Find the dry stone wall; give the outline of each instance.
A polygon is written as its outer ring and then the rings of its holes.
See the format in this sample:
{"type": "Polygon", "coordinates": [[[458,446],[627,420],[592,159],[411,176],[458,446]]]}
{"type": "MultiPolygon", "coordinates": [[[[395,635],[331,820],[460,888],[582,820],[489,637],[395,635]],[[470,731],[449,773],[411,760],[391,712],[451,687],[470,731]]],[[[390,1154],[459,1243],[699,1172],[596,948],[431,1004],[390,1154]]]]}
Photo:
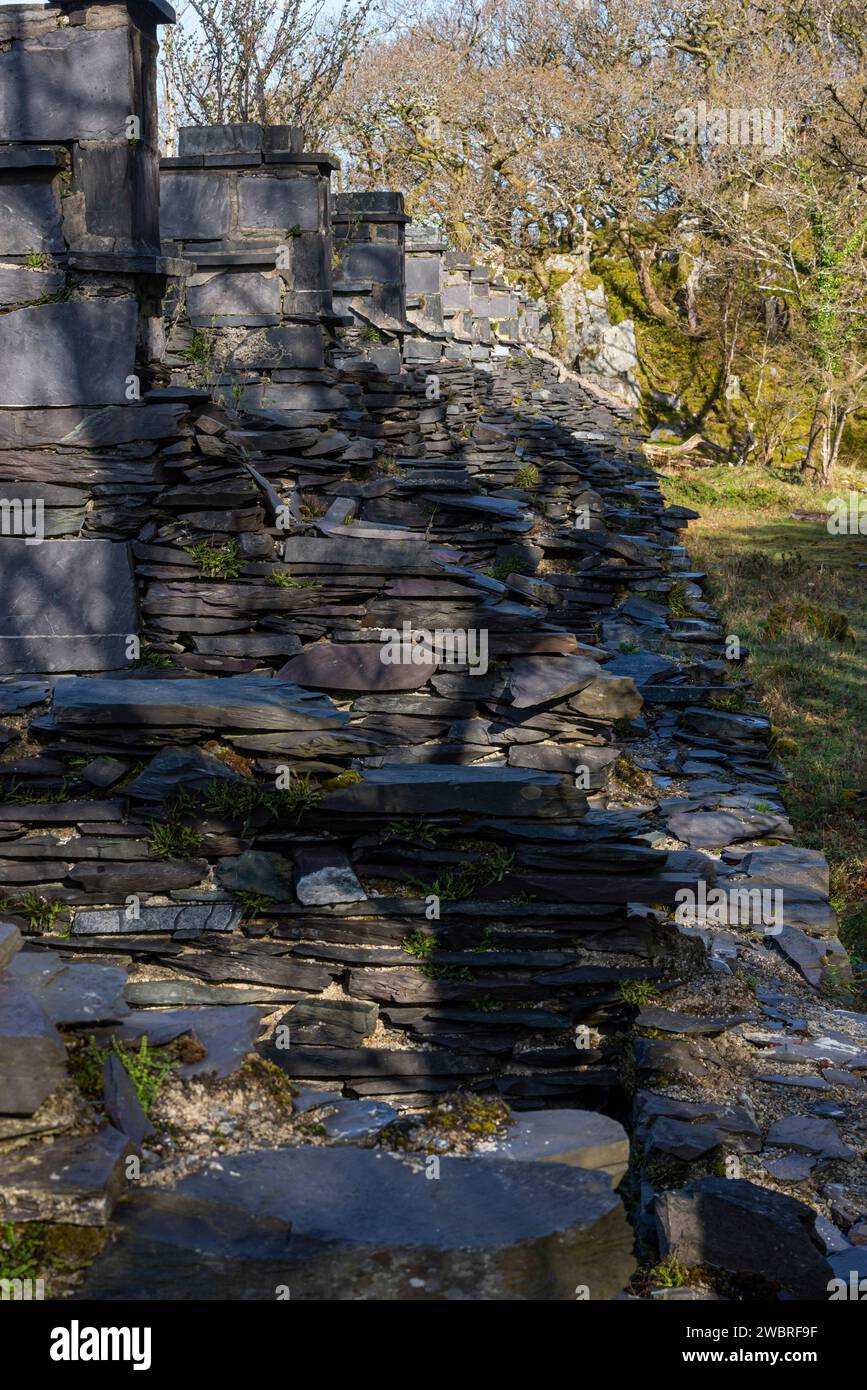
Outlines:
{"type": "MultiPolygon", "coordinates": [[[[124,146],[144,270],[121,237],[90,298],[121,365],[144,369],[145,321],[169,276],[169,346],[142,400],[10,401],[0,409],[0,483],[13,521],[41,500],[44,531],[0,538],[0,572],[11,602],[0,639],[0,889],[0,1219],[113,1228],[83,1287],[93,1296],[216,1297],[238,1287],[228,1210],[253,1251],[243,1296],[272,1298],[276,1269],[291,1265],[293,1297],[387,1297],[561,1298],[618,1296],[636,1265],[620,1185],[634,1129],[630,1216],[640,1246],[701,1264],[703,1210],[737,1215],[739,1240],[719,1240],[705,1263],[810,1298],[857,1245],[860,1161],[851,1143],[867,1060],[863,1015],[829,1018],[818,991],[845,970],[822,857],[792,846],[768,729],[679,537],[691,512],[665,505],[627,411],[526,341],[544,328],[533,303],[428,236],[408,241],[400,193],[344,194],[331,221],[328,157],[304,152],[291,129],[229,126],[185,131],[178,159],[163,161],[162,248],[155,236],[155,152],[124,146]],[[146,1111],[122,1060],[146,1038],[171,1075],[146,1111]],[[736,932],[702,912],[710,891],[758,890],[736,932]],[[766,1102],[808,1072],[840,1114],[766,1102]],[[407,1152],[442,1158],[450,1221],[405,1160],[407,1152]],[[512,1213],[506,1237],[472,1225],[490,1202],[512,1213]],[[272,1245],[273,1222],[298,1221],[299,1253],[272,1245]],[[356,1194],[360,1225],[332,1208],[335,1182],[356,1194]],[[429,1255],[422,1273],[404,1240],[408,1211],[429,1255]],[[739,962],[758,971],[761,983],[744,1006],[739,962]],[[764,919],[762,891],[782,892],[782,919],[764,919]],[[247,1181],[230,1183],[210,1162],[226,1153],[247,1181]],[[813,1159],[800,1179],[785,1165],[793,1152],[813,1159]],[[129,1154],[140,1156],[142,1180],[124,1182],[129,1154]],[[116,337],[110,309],[120,302],[130,317],[116,337]],[[755,1077],[758,1057],[788,1073],[755,1077]]],[[[94,234],[102,214],[84,182],[91,136],[117,160],[114,93],[94,79],[91,97],[20,138],[21,118],[6,110],[0,136],[15,207],[59,208],[50,275],[70,273],[69,198],[94,234]],[[14,164],[44,144],[59,163],[14,164]]],[[[83,62],[126,62],[133,96],[151,88],[155,10],[96,6],[16,11],[13,72],[81,43],[83,62]]]]}

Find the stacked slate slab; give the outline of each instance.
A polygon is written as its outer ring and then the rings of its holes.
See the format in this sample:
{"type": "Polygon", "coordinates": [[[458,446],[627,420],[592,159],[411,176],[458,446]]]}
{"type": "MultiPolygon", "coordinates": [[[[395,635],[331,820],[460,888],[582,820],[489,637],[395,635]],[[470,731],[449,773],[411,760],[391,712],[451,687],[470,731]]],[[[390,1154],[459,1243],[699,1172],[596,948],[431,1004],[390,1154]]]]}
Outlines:
{"type": "Polygon", "coordinates": [[[403,193],[391,190],[339,193],[335,199],[334,222],[335,266],[334,291],[335,301],[352,321],[345,335],[346,343],[386,373],[399,371],[403,337],[413,330],[406,313],[405,229],[409,219],[404,209],[403,193]]]}
{"type": "Polygon", "coordinates": [[[406,230],[405,256],[406,316],[415,331],[404,339],[404,356],[407,363],[431,364],[440,362],[447,337],[443,313],[443,260],[448,245],[433,229],[420,225],[409,224],[406,230]]]}
{"type": "Polygon", "coordinates": [[[4,365],[0,387],[0,436],[19,445],[42,435],[53,441],[71,433],[90,407],[117,409],[140,397],[162,354],[161,299],[167,274],[178,268],[161,256],[157,207],[157,118],[155,80],[158,25],[172,18],[171,8],[145,2],[134,6],[56,3],[41,8],[10,6],[0,18],[0,170],[4,208],[0,252],[5,267],[0,274],[0,357],[4,365]]]}
{"type": "Polygon", "coordinates": [[[328,155],[303,151],[300,132],[289,126],[242,124],[180,128],[178,155],[161,160],[161,230],[165,247],[194,261],[194,272],[175,285],[166,305],[175,382],[203,383],[244,409],[329,410],[341,402],[323,375],[326,341],[336,323],[331,294],[331,174],[337,163],[328,155]]]}

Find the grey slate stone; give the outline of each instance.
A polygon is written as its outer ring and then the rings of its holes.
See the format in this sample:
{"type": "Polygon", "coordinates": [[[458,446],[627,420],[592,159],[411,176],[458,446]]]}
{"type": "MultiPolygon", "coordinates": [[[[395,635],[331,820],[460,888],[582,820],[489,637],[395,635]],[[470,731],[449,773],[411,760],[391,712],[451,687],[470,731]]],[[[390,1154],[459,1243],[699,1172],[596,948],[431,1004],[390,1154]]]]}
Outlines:
{"type": "Polygon", "coordinates": [[[6,141],[126,140],[126,119],[132,108],[130,40],[126,26],[110,29],[67,28],[25,44],[13,44],[0,54],[0,128],[6,141]]]}
{"type": "Polygon", "coordinates": [[[245,228],[267,228],[286,229],[298,227],[301,232],[318,231],[320,226],[320,202],[319,181],[311,177],[278,178],[249,176],[238,179],[238,225],[245,228]]]}
{"type": "Polygon", "coordinates": [[[69,300],[20,309],[0,315],[0,355],[5,367],[0,381],[0,406],[43,407],[126,404],[127,377],[134,372],[138,310],[133,298],[90,300],[69,300]]]}
{"type": "Polygon", "coordinates": [[[605,664],[604,670],[613,675],[630,677],[638,684],[652,684],[677,670],[676,664],[669,659],[650,652],[641,651],[636,653],[618,655],[611,661],[605,664]]]}
{"type": "Polygon", "coordinates": [[[826,1299],[830,1269],[814,1229],[814,1211],[796,1199],[763,1189],[741,1179],[704,1178],[687,1184],[684,1188],[657,1196],[655,1209],[662,1256],[673,1255],[686,1266],[708,1264],[735,1273],[756,1274],[782,1286],[801,1299],[826,1299]]]}
{"type": "Polygon", "coordinates": [[[228,180],[220,176],[164,172],[160,181],[160,228],[163,239],[183,241],[215,241],[228,236],[230,225],[230,192],[228,180]]]}
{"type": "Polygon", "coordinates": [[[375,1029],[379,1013],[378,1005],[360,1000],[328,999],[301,999],[289,1009],[279,1022],[290,1029],[290,1044],[321,1045],[349,1048],[360,1047],[375,1029]]]}
{"type": "Polygon", "coordinates": [[[103,1094],[103,1105],[110,1121],[117,1131],[127,1137],[138,1149],[142,1143],[155,1132],[143,1110],[134,1086],[120,1058],[115,1053],[107,1058],[102,1070],[103,1094]]]}
{"type": "Polygon", "coordinates": [[[0,180],[0,255],[23,255],[30,251],[45,252],[58,252],[65,248],[61,225],[59,202],[50,182],[45,179],[35,179],[24,182],[0,180]]]}
{"type": "Polygon", "coordinates": [[[740,860],[738,867],[739,872],[747,873],[754,882],[784,885],[787,890],[803,888],[828,896],[829,888],[829,871],[826,858],[821,852],[790,845],[780,845],[751,851],[740,860]]]}
{"type": "Polygon", "coordinates": [[[121,933],[135,934],[153,932],[169,933],[177,931],[232,931],[240,924],[241,908],[233,904],[219,902],[212,904],[180,904],[140,906],[138,918],[127,918],[124,909],[77,910],[73,924],[73,934],[86,936],[121,933]]]}
{"type": "Polygon", "coordinates": [[[47,699],[50,692],[50,687],[47,683],[30,681],[28,682],[13,682],[0,684],[0,712],[5,714],[16,713],[29,708],[47,699]]]}
{"type": "Polygon", "coordinates": [[[841,1139],[834,1120],[810,1115],[789,1115],[778,1120],[771,1126],[766,1135],[766,1145],[784,1147],[830,1159],[855,1160],[858,1154],[841,1139]]]}
{"type": "Polygon", "coordinates": [[[357,690],[368,692],[419,689],[427,683],[436,667],[435,659],[417,663],[388,662],[383,659],[386,644],[367,642],[351,643],[321,642],[314,644],[292,659],[276,673],[278,678],[316,689],[357,690]]]}
{"type": "Polygon", "coordinates": [[[363,901],[366,895],[346,855],[339,848],[325,847],[302,847],[295,851],[295,892],[299,902],[307,906],[363,901]]]}
{"type": "Polygon", "coordinates": [[[395,765],[363,771],[361,782],[326,794],[320,803],[320,809],[395,815],[404,813],[419,815],[445,811],[477,812],[494,816],[532,818],[564,815],[580,816],[586,807],[584,796],[568,786],[556,774],[521,768],[471,765],[440,764],[415,766],[395,765]]]}
{"type": "Polygon", "coordinates": [[[568,1109],[555,1109],[516,1116],[510,1126],[509,1134],[482,1152],[480,1156],[524,1162],[554,1163],[607,1172],[616,1188],[626,1172],[629,1158],[629,1138],[620,1124],[604,1115],[591,1111],[568,1109]]]}
{"type": "MultiPolygon", "coordinates": [[[[0,305],[15,305],[38,299],[46,295],[52,295],[62,288],[64,281],[63,272],[21,269],[0,270],[0,305]]],[[[2,186],[0,186],[0,203],[2,203],[2,186]]]]}
{"type": "Polygon", "coordinates": [[[363,1140],[373,1139],[398,1118],[398,1112],[386,1102],[376,1101],[341,1100],[336,1102],[332,1113],[322,1117],[320,1121],[326,1138],[333,1144],[360,1144],[363,1140]]]}
{"type": "Polygon", "coordinates": [[[253,154],[261,153],[263,141],[261,124],[250,122],[234,122],[236,123],[182,126],[178,130],[178,150],[180,156],[240,153],[253,154]]]}
{"type": "Polygon", "coordinates": [[[222,858],[218,867],[218,878],[221,886],[233,893],[250,892],[279,901],[291,900],[292,894],[292,869],[289,860],[279,854],[256,850],[246,850],[238,856],[222,858]]]}
{"type": "Polygon", "coordinates": [[[329,699],[285,682],[252,676],[162,680],[61,679],[56,683],[53,710],[57,722],[70,727],[104,724],[128,724],[152,727],[177,727],[192,734],[194,730],[243,729],[280,731],[325,728],[348,721],[349,716],[337,710],[329,699]]]}
{"type": "Polygon", "coordinates": [[[191,326],[204,328],[239,325],[275,325],[279,322],[280,308],[280,292],[276,277],[253,271],[210,275],[202,284],[192,279],[187,288],[187,305],[191,326]]]}
{"type": "Polygon", "coordinates": [[[674,837],[685,842],[692,848],[721,848],[741,840],[760,838],[770,834],[788,835],[793,833],[791,825],[784,817],[757,813],[738,813],[730,811],[704,812],[695,811],[678,813],[669,818],[666,825],[674,837]]]}
{"type": "Polygon", "coordinates": [[[426,1182],[409,1161],[387,1153],[348,1146],[297,1148],[234,1155],[230,1173],[207,1172],[183,1180],[171,1193],[135,1191],[119,1216],[117,1242],[94,1261],[81,1295],[87,1298],[220,1298],[274,1298],[274,1283],[289,1284],[293,1300],[332,1298],[336,1289],[347,1300],[571,1300],[578,1284],[588,1286],[591,1300],[618,1296],[634,1268],[631,1233],[607,1175],[556,1165],[445,1157],[441,1160],[439,1181],[426,1182]]]}
{"type": "Polygon", "coordinates": [[[106,1225],[125,1184],[123,1163],[133,1147],[127,1137],[109,1125],[93,1134],[77,1137],[58,1137],[47,1143],[38,1143],[0,1156],[0,1219],[14,1223],[35,1221],[92,1226],[106,1225]]]}
{"type": "Polygon", "coordinates": [[[182,749],[164,748],[153,758],[145,769],[124,788],[125,794],[135,799],[164,802],[181,788],[203,789],[214,781],[242,781],[241,775],[229,767],[224,761],[195,747],[182,749]]]}
{"type": "Polygon", "coordinates": [[[39,545],[28,545],[24,539],[0,537],[0,586],[5,598],[0,615],[0,674],[18,671],[102,671],[120,668],[126,664],[127,637],[138,632],[139,622],[131,557],[127,544],[105,540],[61,540],[39,545]]]}
{"type": "Polygon", "coordinates": [[[150,1045],[162,1045],[186,1033],[195,1038],[206,1049],[206,1056],[198,1061],[180,1064],[174,1073],[183,1079],[208,1075],[224,1078],[235,1073],[252,1050],[261,1027],[263,1010],[254,1005],[232,1005],[225,1007],[198,1007],[174,1009],[151,1009],[137,1010],[115,1027],[97,1036],[97,1041],[107,1041],[113,1036],[126,1040],[136,1040],[147,1034],[150,1045]]]}
{"type": "Polygon", "coordinates": [[[23,939],[18,927],[13,924],[0,922],[0,972],[6,967],[21,948],[23,939]]]}
{"type": "Polygon", "coordinates": [[[778,1181],[798,1183],[807,1180],[815,1167],[817,1160],[808,1156],[791,1155],[780,1158],[765,1161],[765,1170],[778,1181]]]}
{"type": "Polygon", "coordinates": [[[178,1006],[235,1006],[247,1004],[268,1004],[274,1006],[304,997],[295,992],[264,986],[250,985],[229,987],[202,983],[184,979],[163,979],[128,983],[125,990],[126,1001],[135,1008],[145,1009],[178,1006]]]}
{"type": "Polygon", "coordinates": [[[38,1002],[53,1023],[63,1025],[103,1022],[121,1018],[129,1012],[124,996],[127,971],[119,967],[92,961],[64,960],[41,951],[19,953],[9,967],[9,976],[17,980],[38,1002]]]}
{"type": "Polygon", "coordinates": [[[66,1078],[66,1050],[55,1025],[50,1021],[42,1007],[24,986],[5,972],[0,978],[0,1115],[31,1115],[66,1078]]]}

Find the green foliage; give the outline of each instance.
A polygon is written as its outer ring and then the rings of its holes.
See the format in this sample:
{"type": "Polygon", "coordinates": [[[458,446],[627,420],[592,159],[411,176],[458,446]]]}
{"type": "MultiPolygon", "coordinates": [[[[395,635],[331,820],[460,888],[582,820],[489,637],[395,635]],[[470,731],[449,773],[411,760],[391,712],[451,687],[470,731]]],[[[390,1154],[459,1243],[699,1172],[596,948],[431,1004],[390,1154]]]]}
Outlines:
{"type": "Polygon", "coordinates": [[[323,792],[312,782],[309,774],[292,776],[289,788],[283,789],[264,787],[255,782],[217,779],[209,783],[203,791],[203,803],[210,812],[233,819],[243,818],[246,822],[257,808],[262,808],[275,817],[293,817],[297,820],[306,812],[313,809],[321,798],[323,792]]]}
{"type": "Polygon", "coordinates": [[[177,1065],[170,1057],[149,1047],[148,1038],[146,1033],[139,1038],[137,1050],[133,1041],[124,1043],[114,1036],[108,1046],[100,1048],[92,1034],[71,1059],[71,1064],[78,1086],[86,1097],[97,1101],[102,1091],[102,1069],[107,1059],[113,1054],[119,1058],[129,1076],[145,1115],[149,1114],[165,1082],[177,1065]]]}
{"type": "Polygon", "coordinates": [[[182,823],[179,819],[171,818],[171,811],[170,818],[162,822],[153,822],[148,839],[148,846],[152,854],[156,857],[173,860],[185,859],[195,854],[202,846],[202,836],[191,827],[182,823]]]}
{"type": "Polygon", "coordinates": [[[425,895],[435,895],[445,901],[455,901],[470,898],[481,889],[503,881],[514,865],[514,854],[497,845],[487,851],[479,860],[465,862],[445,871],[429,887],[412,879],[424,889],[425,895]]]}
{"type": "Polygon", "coordinates": [[[673,584],[668,594],[669,610],[672,616],[679,617],[687,616],[690,611],[686,594],[686,586],[684,582],[679,580],[673,584]]]}
{"type": "Polygon", "coordinates": [[[714,708],[719,710],[736,713],[744,712],[746,704],[746,694],[742,691],[734,691],[730,694],[718,695],[712,695],[709,700],[709,704],[714,708]]]}
{"type": "Polygon", "coordinates": [[[0,1229],[0,1280],[31,1280],[44,1276],[44,1262],[42,1254],[42,1226],[35,1223],[15,1224],[6,1222],[0,1229]]]}
{"type": "Polygon", "coordinates": [[[166,654],[159,653],[146,644],[141,647],[140,656],[130,663],[130,669],[136,669],[158,667],[162,668],[174,665],[172,658],[166,654]]]}
{"type": "Polygon", "coordinates": [[[236,894],[236,898],[242,908],[242,922],[254,921],[267,914],[268,910],[274,905],[275,899],[266,895],[259,895],[251,891],[243,891],[236,894]]]}
{"type": "Polygon", "coordinates": [[[0,790],[0,804],[52,804],[65,802],[69,796],[66,778],[61,787],[52,791],[38,791],[24,785],[17,778],[12,777],[7,785],[0,790]]]}
{"type": "Polygon", "coordinates": [[[448,827],[426,821],[422,818],[397,820],[387,824],[384,832],[387,837],[417,841],[433,845],[440,839],[449,835],[448,827]]]}
{"type": "Polygon", "coordinates": [[[212,353],[212,341],[205,332],[198,330],[193,333],[191,342],[188,347],[180,351],[177,355],[189,363],[205,368],[210,364],[212,353]]]}
{"type": "Polygon", "coordinates": [[[679,1261],[675,1255],[671,1254],[663,1261],[658,1264],[649,1271],[649,1277],[656,1286],[667,1288],[680,1288],[686,1286],[689,1281],[689,1271],[679,1261]]]}
{"type": "Polygon", "coordinates": [[[64,910],[63,903],[46,899],[31,889],[19,897],[3,896],[0,900],[0,911],[8,912],[26,919],[31,929],[36,932],[51,932],[57,918],[64,910]]]}
{"type": "Polygon", "coordinates": [[[541,480],[540,470],[536,465],[531,463],[517,470],[514,474],[512,480],[512,485],[519,488],[528,489],[537,487],[541,480]]]}
{"type": "Polygon", "coordinates": [[[321,582],[310,579],[300,579],[292,577],[287,570],[272,570],[268,582],[270,586],[286,589],[307,589],[314,590],[322,588],[321,582]]]}
{"type": "Polygon", "coordinates": [[[486,575],[501,582],[505,581],[510,574],[531,574],[533,568],[530,561],[519,555],[510,557],[506,557],[496,561],[484,571],[486,575]]]}
{"type": "Polygon", "coordinates": [[[428,961],[437,949],[438,940],[436,934],[426,934],[422,929],[416,929],[401,942],[403,951],[419,960],[428,961]]]}
{"type": "Polygon", "coordinates": [[[235,579],[239,577],[244,563],[237,542],[233,537],[220,546],[215,546],[206,541],[202,541],[191,547],[184,548],[198,566],[203,574],[212,578],[235,579]]]}
{"type": "Polygon", "coordinates": [[[765,625],[765,634],[772,640],[801,624],[827,640],[842,643],[855,641],[845,613],[823,609],[817,604],[806,601],[776,603],[770,608],[765,625]]]}
{"type": "Polygon", "coordinates": [[[622,1000],[627,1004],[638,1007],[648,1004],[660,997],[660,990],[649,981],[641,980],[628,980],[620,982],[619,991],[622,1000]]]}

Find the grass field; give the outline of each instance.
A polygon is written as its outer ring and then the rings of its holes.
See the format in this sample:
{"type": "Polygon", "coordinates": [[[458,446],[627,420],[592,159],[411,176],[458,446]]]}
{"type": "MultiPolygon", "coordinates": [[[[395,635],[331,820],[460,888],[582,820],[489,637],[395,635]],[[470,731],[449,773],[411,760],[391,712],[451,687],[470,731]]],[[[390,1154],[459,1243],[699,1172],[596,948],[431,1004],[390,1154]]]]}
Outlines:
{"type": "MultiPolygon", "coordinates": [[[[791,519],[792,511],[826,512],[825,503],[867,485],[867,474],[846,477],[836,488],[823,491],[764,473],[717,467],[667,473],[661,481],[667,500],[700,510],[702,519],[689,525],[688,545],[695,567],[707,571],[709,597],[721,613],[726,633],[739,635],[752,653],[746,669],[774,729],[776,750],[791,778],[785,792],[798,842],[824,851],[831,866],[832,900],[841,920],[841,935],[855,962],[867,969],[867,567],[867,535],[830,535],[825,521],[791,519]]],[[[867,532],[867,492],[863,524],[867,532]]]]}

